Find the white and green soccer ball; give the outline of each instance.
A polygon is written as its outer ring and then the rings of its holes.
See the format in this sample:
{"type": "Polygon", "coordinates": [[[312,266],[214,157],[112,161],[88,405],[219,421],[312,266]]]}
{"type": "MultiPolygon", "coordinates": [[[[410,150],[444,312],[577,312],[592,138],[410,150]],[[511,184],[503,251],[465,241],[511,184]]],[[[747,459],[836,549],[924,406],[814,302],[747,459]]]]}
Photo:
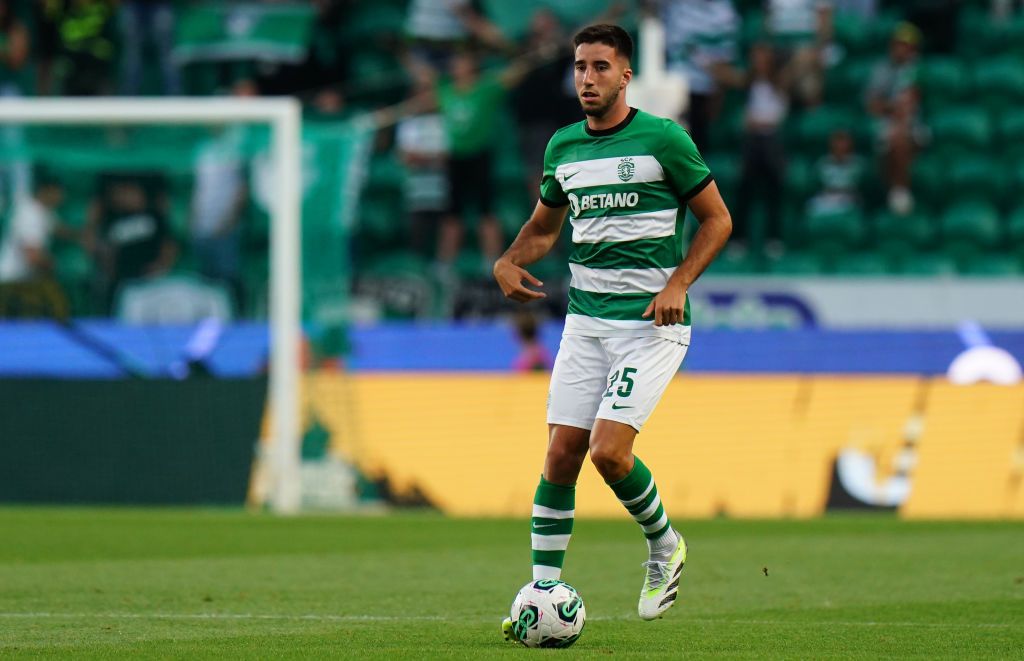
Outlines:
{"type": "Polygon", "coordinates": [[[520,589],[513,602],[510,613],[514,638],[525,646],[533,648],[560,648],[569,647],[577,641],[583,631],[586,613],[582,598],[574,588],[563,581],[550,579],[533,580],[520,589]]]}

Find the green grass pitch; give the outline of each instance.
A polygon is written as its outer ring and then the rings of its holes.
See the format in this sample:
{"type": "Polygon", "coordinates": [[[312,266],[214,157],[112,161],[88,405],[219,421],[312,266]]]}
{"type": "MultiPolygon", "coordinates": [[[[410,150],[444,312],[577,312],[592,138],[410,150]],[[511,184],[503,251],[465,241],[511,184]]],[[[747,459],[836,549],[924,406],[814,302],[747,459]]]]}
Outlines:
{"type": "Polygon", "coordinates": [[[720,520],[678,523],[691,544],[679,602],[663,620],[645,624],[634,614],[646,551],[641,535],[632,521],[577,521],[564,576],[585,598],[589,622],[579,643],[569,650],[529,650],[500,640],[499,625],[517,589],[529,579],[529,537],[527,520],[453,520],[434,515],[278,518],[234,511],[0,508],[0,658],[446,658],[473,659],[537,657],[608,658],[1004,658],[1024,658],[1024,523],[906,523],[887,516],[844,516],[804,522],[720,520]]]}

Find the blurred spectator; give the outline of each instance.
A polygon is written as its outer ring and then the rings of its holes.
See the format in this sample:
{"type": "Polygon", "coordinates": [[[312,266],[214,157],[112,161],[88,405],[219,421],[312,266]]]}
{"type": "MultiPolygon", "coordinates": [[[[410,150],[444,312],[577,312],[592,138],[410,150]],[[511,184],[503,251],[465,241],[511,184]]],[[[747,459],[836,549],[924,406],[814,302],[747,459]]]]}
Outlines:
{"type": "Polygon", "coordinates": [[[857,16],[863,19],[868,19],[872,18],[876,15],[877,11],[878,0],[834,0],[832,4],[835,12],[841,15],[846,15],[857,16]]]}
{"type": "Polygon", "coordinates": [[[860,192],[865,176],[866,170],[864,160],[854,152],[854,139],[846,129],[833,131],[829,138],[829,151],[815,165],[814,178],[818,187],[817,192],[808,203],[808,212],[814,215],[823,215],[853,211],[860,208],[860,192]]]}
{"type": "Polygon", "coordinates": [[[149,177],[141,175],[119,174],[101,178],[99,195],[90,206],[86,229],[87,245],[91,247],[100,267],[100,284],[106,304],[111,307],[119,285],[133,279],[163,275],[170,269],[177,257],[177,247],[167,222],[163,180],[159,176],[149,177]]]}
{"type": "Polygon", "coordinates": [[[408,11],[406,31],[412,42],[412,55],[439,71],[448,71],[453,53],[460,48],[464,48],[474,39],[482,44],[501,49],[507,46],[506,40],[499,29],[486,18],[481,0],[411,0],[408,11]]]}
{"type": "Polygon", "coordinates": [[[513,364],[514,370],[519,372],[542,371],[549,371],[552,367],[553,362],[549,352],[538,339],[538,332],[537,321],[534,315],[527,310],[521,310],[515,315],[514,322],[520,351],[513,364]]]}
{"type": "Polygon", "coordinates": [[[190,223],[191,242],[200,275],[222,282],[231,289],[236,310],[241,310],[244,299],[242,276],[242,242],[243,234],[241,222],[248,197],[248,187],[244,172],[243,151],[244,129],[241,125],[217,129],[216,135],[201,148],[196,161],[190,223]]]}
{"type": "Polygon", "coordinates": [[[120,22],[123,51],[122,89],[124,94],[134,96],[142,93],[143,49],[147,38],[153,43],[162,77],[162,92],[167,95],[177,95],[181,93],[180,72],[171,55],[174,43],[175,17],[173,3],[169,0],[122,0],[120,22]]]}
{"type": "Polygon", "coordinates": [[[709,134],[711,121],[717,114],[721,100],[720,90],[716,82],[716,68],[731,65],[737,54],[737,43],[740,20],[731,0],[662,0],[661,15],[665,28],[666,52],[668,70],[683,74],[687,78],[690,90],[689,105],[685,119],[691,135],[701,151],[709,151],[709,134]]]}
{"type": "Polygon", "coordinates": [[[767,0],[767,24],[769,33],[775,45],[784,48],[801,46],[814,40],[817,19],[816,10],[818,5],[827,4],[821,0],[767,0]]]}
{"type": "Polygon", "coordinates": [[[906,214],[913,210],[914,201],[910,191],[911,167],[916,150],[924,140],[924,128],[920,122],[918,108],[918,48],[921,38],[921,32],[911,23],[901,23],[893,33],[888,58],[877,65],[872,73],[866,93],[867,110],[879,121],[879,143],[884,159],[884,175],[889,189],[887,202],[894,213],[906,214]]]}
{"type": "Polygon", "coordinates": [[[349,15],[351,0],[313,0],[316,12],[307,52],[303,61],[297,64],[275,63],[264,63],[259,70],[258,85],[262,95],[298,95],[311,98],[318,113],[329,115],[339,114],[345,104],[340,85],[346,80],[350,66],[351,50],[342,38],[343,27],[349,15]]]}
{"type": "Polygon", "coordinates": [[[53,261],[49,250],[50,240],[54,234],[70,238],[74,233],[58,221],[56,211],[64,201],[64,188],[59,180],[40,172],[35,178],[32,194],[20,197],[16,200],[13,211],[0,242],[0,282],[18,282],[32,280],[52,275],[53,261]]]}
{"type": "Polygon", "coordinates": [[[108,95],[113,92],[116,69],[115,27],[116,0],[47,0],[38,2],[36,21],[40,53],[39,89],[40,94],[61,94],[71,96],[108,95]]]}
{"type": "MultiPolygon", "coordinates": [[[[32,70],[29,60],[31,47],[28,29],[19,18],[10,0],[0,0],[0,97],[14,97],[33,93],[31,81],[25,79],[32,70]]],[[[6,210],[16,197],[29,195],[29,164],[7,155],[5,164],[0,165],[0,213],[6,210]]],[[[24,154],[24,132],[21,126],[11,124],[0,125],[0,151],[6,154],[24,154]]]]}
{"type": "Polygon", "coordinates": [[[441,224],[437,257],[441,264],[452,264],[460,251],[467,212],[472,206],[479,213],[478,236],[486,267],[498,257],[504,246],[500,222],[494,212],[495,192],[493,183],[495,150],[499,140],[497,116],[505,100],[507,89],[519,83],[530,64],[522,60],[500,72],[479,73],[476,56],[463,50],[451,59],[451,78],[438,84],[436,92],[441,113],[444,118],[449,143],[448,178],[450,189],[449,213],[441,224]]]}
{"type": "Polygon", "coordinates": [[[815,107],[823,101],[824,83],[828,72],[841,63],[845,56],[845,48],[835,40],[833,7],[827,2],[818,2],[815,11],[815,24],[813,41],[800,46],[793,52],[791,63],[794,97],[805,107],[815,107]]]}
{"type": "Polygon", "coordinates": [[[26,70],[26,66],[30,51],[30,42],[29,33],[25,25],[19,19],[12,6],[11,0],[0,0],[0,96],[19,96],[25,92],[23,76],[26,70]]]}
{"type": "MultiPolygon", "coordinates": [[[[436,236],[441,220],[449,206],[449,185],[447,169],[447,159],[448,149],[443,117],[435,110],[428,110],[426,105],[403,118],[397,126],[396,139],[399,155],[407,170],[405,194],[407,208],[410,215],[412,246],[418,252],[429,252],[432,245],[430,239],[436,236]]],[[[433,72],[429,67],[420,65],[413,68],[413,98],[425,96],[428,101],[433,99],[435,82],[433,72]]]]}
{"type": "MultiPolygon", "coordinates": [[[[543,158],[547,143],[557,129],[579,120],[580,108],[575,92],[572,75],[573,55],[569,49],[563,47],[556,50],[559,55],[525,75],[515,92],[513,102],[518,124],[521,151],[528,180],[527,187],[528,194],[533,197],[537,196],[543,165],[543,158]]],[[[569,40],[557,18],[549,9],[541,8],[533,14],[524,47],[527,53],[540,51],[553,45],[567,44],[569,40]]]]}
{"type": "Polygon", "coordinates": [[[753,243],[756,238],[751,227],[751,208],[757,201],[764,205],[766,217],[765,237],[772,241],[771,246],[782,236],[781,215],[782,193],[785,169],[785,159],[780,130],[788,112],[789,102],[786,92],[787,84],[786,73],[777,66],[774,52],[768,44],[760,43],[752,46],[750,53],[750,68],[746,78],[747,98],[744,114],[745,129],[742,167],[734,217],[741,234],[747,241],[753,243]]]}

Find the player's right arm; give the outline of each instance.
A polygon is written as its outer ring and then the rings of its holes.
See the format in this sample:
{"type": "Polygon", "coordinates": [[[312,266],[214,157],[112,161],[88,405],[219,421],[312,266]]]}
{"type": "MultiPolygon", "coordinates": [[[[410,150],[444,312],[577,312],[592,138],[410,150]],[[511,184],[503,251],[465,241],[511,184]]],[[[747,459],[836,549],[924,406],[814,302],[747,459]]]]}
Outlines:
{"type": "Polygon", "coordinates": [[[493,269],[494,276],[506,297],[519,302],[526,302],[545,297],[544,293],[528,288],[523,281],[538,287],[544,284],[531,275],[524,267],[539,260],[551,250],[558,238],[567,212],[567,206],[553,207],[549,206],[542,201],[538,201],[536,208],[530,218],[524,225],[510,247],[495,263],[493,269]]]}

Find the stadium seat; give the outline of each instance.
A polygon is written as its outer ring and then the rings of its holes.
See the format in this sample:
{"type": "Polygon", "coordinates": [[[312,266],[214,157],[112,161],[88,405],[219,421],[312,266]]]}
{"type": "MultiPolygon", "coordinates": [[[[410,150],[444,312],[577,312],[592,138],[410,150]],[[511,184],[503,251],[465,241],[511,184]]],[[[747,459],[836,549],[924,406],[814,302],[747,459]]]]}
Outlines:
{"type": "Polygon", "coordinates": [[[785,174],[785,197],[794,206],[802,208],[809,196],[814,192],[815,184],[813,179],[814,173],[809,159],[800,157],[792,157],[787,164],[785,174]]]}
{"type": "Polygon", "coordinates": [[[1022,47],[1020,42],[1024,37],[1024,21],[1019,17],[1008,18],[1004,20],[996,20],[990,17],[987,11],[988,6],[978,6],[964,11],[959,20],[959,32],[957,42],[958,51],[963,55],[980,61],[984,55],[998,55],[1014,49],[1019,51],[1022,47]]]}
{"type": "Polygon", "coordinates": [[[720,275],[747,274],[757,271],[756,266],[745,251],[728,250],[728,249],[718,255],[710,265],[705,273],[720,275]]]}
{"type": "Polygon", "coordinates": [[[933,143],[938,150],[946,153],[967,151],[982,152],[989,146],[992,130],[988,114],[981,108],[969,106],[961,106],[936,109],[927,122],[933,133],[933,143]]]}
{"type": "Polygon", "coordinates": [[[858,124],[853,113],[845,108],[824,105],[816,109],[808,111],[802,114],[797,121],[796,131],[802,153],[806,155],[818,156],[826,152],[828,147],[828,138],[832,131],[842,128],[853,130],[854,125],[858,124]]]}
{"type": "Polygon", "coordinates": [[[945,172],[944,189],[958,194],[969,193],[973,195],[977,195],[995,203],[999,203],[1005,191],[1007,176],[1005,168],[1000,164],[982,155],[966,154],[950,159],[947,163],[945,172]]]}
{"type": "Polygon", "coordinates": [[[878,58],[877,54],[870,55],[849,59],[828,72],[825,82],[825,96],[830,104],[840,106],[856,111],[863,111],[865,102],[864,92],[878,58]]]}
{"type": "Polygon", "coordinates": [[[818,275],[824,271],[821,258],[817,254],[801,252],[788,252],[778,257],[771,258],[768,263],[768,271],[773,274],[780,275],[818,275]]]}
{"type": "Polygon", "coordinates": [[[1015,107],[1006,109],[1000,114],[996,123],[996,134],[999,146],[1004,156],[1024,164],[1024,107],[1024,103],[1015,107]]]}
{"type": "Polygon", "coordinates": [[[965,274],[975,276],[998,277],[1012,277],[1022,274],[1021,258],[1005,254],[986,254],[976,256],[968,261],[964,270],[965,274]]]}
{"type": "Polygon", "coordinates": [[[1018,254],[1024,255],[1024,207],[1020,207],[1010,214],[1007,225],[1007,237],[1010,248],[1018,254]]]}
{"type": "Polygon", "coordinates": [[[899,272],[905,275],[920,276],[932,276],[955,275],[957,271],[956,262],[947,255],[935,253],[908,254],[900,263],[899,272]]]}
{"type": "Polygon", "coordinates": [[[740,158],[738,154],[726,152],[713,152],[705,157],[705,161],[710,170],[721,193],[728,206],[735,198],[740,174],[740,158]]]}
{"type": "Polygon", "coordinates": [[[953,57],[927,57],[921,63],[920,75],[922,94],[925,104],[930,107],[937,108],[957,103],[965,98],[970,88],[971,81],[966,68],[961,61],[953,57]]]}
{"type": "Polygon", "coordinates": [[[998,243],[1001,234],[998,214],[991,204],[980,201],[964,201],[953,205],[942,215],[942,234],[947,243],[947,249],[954,252],[959,252],[958,248],[970,248],[977,249],[994,247],[998,243]]]}
{"type": "Polygon", "coordinates": [[[872,44],[872,33],[871,26],[862,18],[855,14],[846,14],[839,12],[834,17],[834,29],[836,38],[851,54],[864,54],[870,52],[872,44]]]}
{"type": "Polygon", "coordinates": [[[1024,65],[1018,56],[1005,56],[996,58],[985,59],[977,62],[973,70],[973,85],[975,99],[989,109],[996,111],[1009,108],[1018,108],[1024,99],[1024,65]]]}
{"type": "Polygon", "coordinates": [[[835,273],[842,275],[859,276],[883,276],[889,274],[892,270],[890,264],[883,255],[873,252],[860,252],[842,255],[838,258],[835,265],[835,273]]]}
{"type": "Polygon", "coordinates": [[[875,220],[874,234],[875,238],[875,244],[880,251],[891,256],[895,256],[929,247],[934,244],[937,233],[936,224],[932,222],[928,216],[922,213],[917,213],[906,216],[901,216],[888,212],[882,212],[875,220]]]}
{"type": "Polygon", "coordinates": [[[945,159],[937,150],[931,149],[915,157],[912,167],[912,187],[918,198],[926,202],[935,202],[949,192],[945,187],[945,159]]]}
{"type": "Polygon", "coordinates": [[[861,244],[866,234],[864,218],[858,211],[851,211],[828,213],[811,213],[806,218],[806,228],[805,233],[808,241],[816,251],[838,254],[861,244]]]}

